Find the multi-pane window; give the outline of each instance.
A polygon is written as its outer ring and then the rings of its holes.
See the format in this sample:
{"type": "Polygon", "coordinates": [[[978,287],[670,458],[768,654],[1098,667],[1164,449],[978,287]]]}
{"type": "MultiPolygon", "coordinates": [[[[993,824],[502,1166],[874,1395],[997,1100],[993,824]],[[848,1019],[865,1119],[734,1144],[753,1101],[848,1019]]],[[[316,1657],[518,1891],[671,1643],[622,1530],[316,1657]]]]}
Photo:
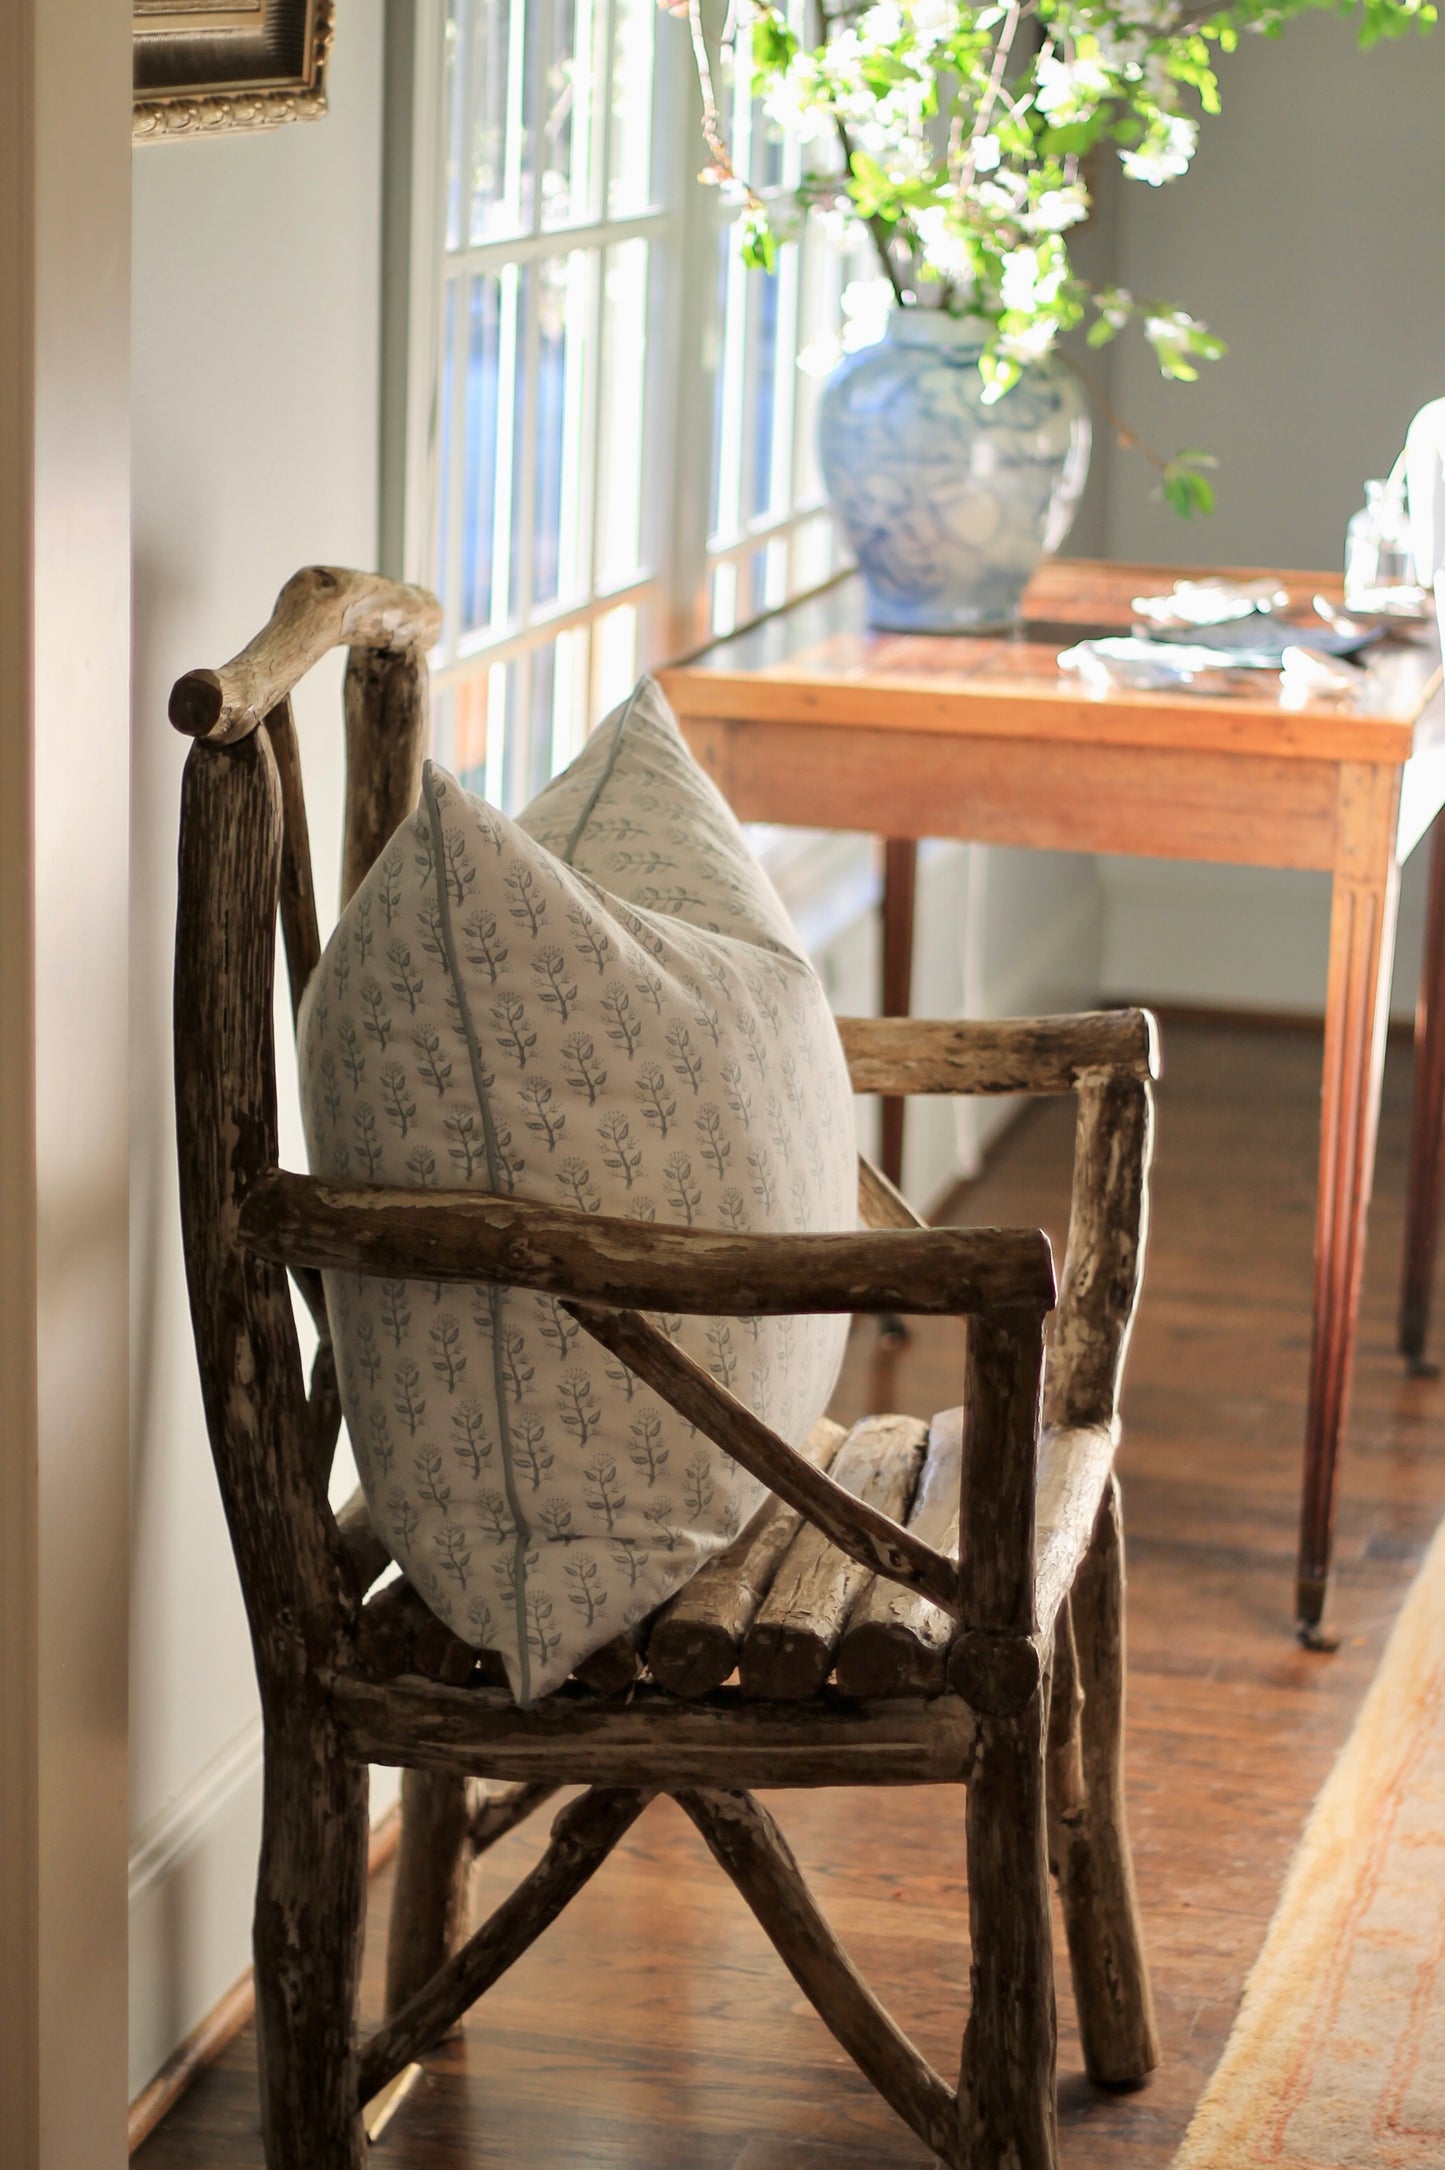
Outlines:
{"type": "MultiPolygon", "coordinates": [[[[433,694],[440,756],[496,803],[515,809],[576,752],[588,730],[644,667],[818,583],[841,563],[817,475],[812,445],[818,381],[797,369],[798,352],[836,327],[844,258],[821,233],[785,243],[773,274],[745,270],[736,251],[732,209],[694,179],[702,157],[686,29],[648,0],[446,0],[444,37],[435,41],[444,96],[417,105],[439,117],[415,132],[413,189],[436,191],[435,253],[412,265],[412,309],[431,313],[435,371],[411,390],[426,412],[407,440],[429,467],[406,572],[437,587],[446,608],[433,694]]],[[[729,119],[737,165],[763,193],[796,184],[795,150],[767,142],[754,101],[739,89],[729,119]]]]}
{"type": "Polygon", "coordinates": [[[429,298],[441,313],[436,403],[433,562],[426,570],[446,604],[445,636],[435,675],[439,731],[450,758],[500,803],[517,804],[575,753],[595,712],[632,679],[641,613],[656,602],[655,542],[647,521],[659,494],[661,447],[646,420],[659,391],[659,270],[677,220],[659,174],[667,153],[666,69],[658,69],[656,0],[449,0],[442,160],[446,201],[438,290],[429,298]]]}
{"type": "MultiPolygon", "coordinates": [[[[798,357],[838,328],[843,278],[855,274],[856,248],[845,251],[813,228],[781,245],[772,274],[744,266],[731,222],[718,231],[717,359],[713,382],[713,450],[708,548],[710,588],[706,630],[723,633],[829,577],[841,561],[814,454],[819,377],[798,368],[798,357]]],[[[781,143],[766,127],[759,102],[751,97],[745,43],[740,41],[737,67],[723,109],[735,166],[764,199],[796,190],[801,177],[801,150],[796,138],[781,143]]]]}

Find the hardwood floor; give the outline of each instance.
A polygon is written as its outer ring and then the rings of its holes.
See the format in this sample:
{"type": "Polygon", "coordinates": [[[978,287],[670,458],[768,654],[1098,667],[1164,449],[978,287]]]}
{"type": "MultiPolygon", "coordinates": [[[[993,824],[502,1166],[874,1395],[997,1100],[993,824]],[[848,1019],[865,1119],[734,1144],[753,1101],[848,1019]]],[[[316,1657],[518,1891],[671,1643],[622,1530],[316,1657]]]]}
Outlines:
{"type": "MultiPolygon", "coordinates": [[[[1152,1246],[1126,1396],[1125,1497],[1130,1553],[1129,1800],[1164,2055],[1152,2085],[1132,2097],[1097,2094],[1083,2079],[1066,1970],[1059,1979],[1062,2157],[1067,2170],[1167,2164],[1223,2043],[1308,1807],[1347,1732],[1414,1567],[1445,1504],[1445,1381],[1408,1378],[1394,1352],[1410,1063],[1408,1046],[1391,1046],[1354,1399],[1344,1463],[1333,1657],[1305,1655],[1289,1633],[1306,1371],[1320,1055],[1318,1032],[1166,1024],[1152,1246]]],[[[928,2159],[836,2050],[678,1810],[656,1803],[596,1881],[438,2055],[374,2153],[380,2170],[911,2170],[928,2159]]],[[[862,1970],[943,2071],[954,2069],[967,1991],[961,1796],[930,1790],[776,1796],[777,1815],[862,1970]]],[[[244,2031],[135,2158],[144,2170],[260,2170],[251,2030],[244,2031]]],[[[961,1220],[1065,1225],[1072,1109],[1047,1102],[1026,1115],[958,1206],[961,1220]]],[[[898,1359],[879,1359],[871,1332],[856,1332],[836,1413],[888,1405],[924,1413],[958,1399],[959,1330],[928,1321],[898,1359]]],[[[486,1859],[483,1904],[537,1854],[542,1831],[526,1828],[486,1859]]],[[[367,2019],[379,2003],[387,1879],[374,1885],[367,2019]]]]}

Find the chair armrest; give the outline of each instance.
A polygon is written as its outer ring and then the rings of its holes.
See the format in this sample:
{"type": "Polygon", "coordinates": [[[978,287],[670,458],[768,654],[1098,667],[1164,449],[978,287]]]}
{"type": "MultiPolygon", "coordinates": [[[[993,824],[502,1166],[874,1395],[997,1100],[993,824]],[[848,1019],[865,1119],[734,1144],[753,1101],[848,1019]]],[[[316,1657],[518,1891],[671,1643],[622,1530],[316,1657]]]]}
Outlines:
{"type": "Polygon", "coordinates": [[[924,1020],[909,1018],[839,1018],[838,1026],[856,1092],[899,1095],[931,1093],[1056,1095],[1075,1091],[1088,1073],[1105,1070],[1147,1080],[1159,1076],[1157,1027],[1151,1014],[1141,1008],[1043,1018],[988,1021],[924,1020]]]}
{"type": "Polygon", "coordinates": [[[218,670],[196,669],[176,680],[169,702],[170,721],[184,735],[226,745],[249,736],[330,648],[341,645],[382,650],[431,648],[440,633],[441,604],[425,589],[392,582],[377,575],[314,565],[296,573],[280,590],[269,621],[238,655],[218,670]]]}
{"type": "Polygon", "coordinates": [[[286,1172],[271,1172],[252,1185],[241,1207],[238,1230],[244,1247],[284,1267],[307,1266],[428,1281],[505,1282],[582,1302],[635,1309],[742,1316],[830,1312],[911,1313],[929,1315],[1048,1311],[1056,1296],[1048,1237],[1038,1230],[932,1230],[823,1234],[740,1234],[639,1223],[475,1191],[411,1190],[369,1185],[342,1186],[286,1172]]]}

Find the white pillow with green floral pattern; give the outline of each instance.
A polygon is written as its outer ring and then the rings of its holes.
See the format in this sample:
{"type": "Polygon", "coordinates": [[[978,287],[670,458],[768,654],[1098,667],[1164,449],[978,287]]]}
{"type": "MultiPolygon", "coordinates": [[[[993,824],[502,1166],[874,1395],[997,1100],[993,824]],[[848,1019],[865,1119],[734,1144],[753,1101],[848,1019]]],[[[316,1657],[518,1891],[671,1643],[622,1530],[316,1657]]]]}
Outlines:
{"type": "MultiPolygon", "coordinates": [[[[428,765],[419,812],[399,830],[345,910],[302,1005],[301,1052],[308,1151],[314,1172],[350,1180],[499,1192],[637,1220],[741,1230],[841,1230],[856,1226],[856,1165],[849,1075],[822,987],[729,808],[687,750],[658,687],[646,678],[567,769],[513,822],[428,765]]],[[[500,1654],[521,1703],[555,1688],[582,1658],[661,1602],[737,1531],[762,1496],[756,1483],[580,1330],[551,1299],[512,1287],[403,1282],[336,1273],[325,1277],[346,1417],[375,1527],[429,1606],[465,1640],[500,1654]]],[[[663,1330],[787,1438],[800,1445],[828,1405],[847,1332],[844,1317],[732,1319],[662,1315],[663,1330]]]]}

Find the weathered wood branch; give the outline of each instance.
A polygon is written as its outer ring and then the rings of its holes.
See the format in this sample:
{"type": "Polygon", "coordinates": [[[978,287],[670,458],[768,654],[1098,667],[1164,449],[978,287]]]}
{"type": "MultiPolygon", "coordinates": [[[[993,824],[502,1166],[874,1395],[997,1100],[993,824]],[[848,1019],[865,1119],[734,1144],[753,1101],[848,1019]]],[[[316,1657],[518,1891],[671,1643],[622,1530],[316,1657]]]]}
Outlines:
{"type": "Polygon", "coordinates": [[[859,1216],[864,1228],[872,1230],[927,1228],[928,1224],[911,1206],[889,1179],[865,1156],[859,1154],[859,1216]]]}
{"type": "Polygon", "coordinates": [[[366,2043],[357,2061],[357,2105],[366,2103],[404,2066],[436,2044],[465,2012],[531,1945],[593,1875],[639,1815],[651,1794],[646,1789],[593,1789],[560,1811],[543,1859],[449,1961],[366,2043]]]}
{"type": "Polygon", "coordinates": [[[432,1281],[508,1283],[586,1302],[690,1313],[774,1315],[838,1311],[960,1315],[981,1310],[1049,1307],[1054,1291],[1051,1252],[1041,1231],[940,1229],[832,1234],[742,1234],[634,1222],[530,1201],[467,1192],[337,1184],[275,1171],[255,1182],[243,1210],[242,1239],[258,1256],[281,1262],[432,1281]]]}
{"type": "Polygon", "coordinates": [[[968,1624],[990,1632],[1025,1635],[1035,1630],[1034,1593],[1035,1486],[1038,1449],[1043,1346],[1042,1319],[1022,1317],[1009,1321],[969,1321],[964,1404],[966,1432],[961,1520],[967,1580],[964,1590],[968,1624]]]}
{"type": "Polygon", "coordinates": [[[966,1817],[970,1934],[970,2010],[964,2037],[958,2098],[958,2157],[968,2168],[1008,2164],[1012,2170],[1057,2170],[1056,2020],[1045,1823],[1042,1697],[1037,1693],[1015,1717],[987,1719],[980,1727],[977,1759],[967,1787],[966,1817]]]}
{"type": "Polygon", "coordinates": [[[311,1680],[266,1698],[262,1833],[253,1922],[261,2130],[265,2162],[282,2170],[365,2170],[366,2151],[358,2101],[355,2018],[364,1936],[368,1842],[367,1773],[352,1757],[311,1680]]]}
{"type": "Polygon", "coordinates": [[[283,825],[280,896],[280,912],[286,956],[293,1023],[299,1014],[302,996],[321,955],[321,949],[299,747],[290,697],[277,702],[264,719],[280,779],[283,825]]]}
{"type": "MultiPolygon", "coordinates": [[[[691,1697],[706,1695],[722,1685],[735,1669],[742,1640],[802,1520],[797,1510],[772,1495],[731,1547],[711,1560],[654,1616],[646,1649],[653,1678],[671,1693],[691,1697]]],[[[843,1428],[823,1418],[799,1451],[819,1468],[828,1471],[845,1436],[843,1428]]]]}
{"type": "Polygon", "coordinates": [[[315,1655],[341,1652],[349,1610],[345,1564],[317,1474],[313,1422],[305,1393],[291,1297],[283,1272],[246,1252],[236,1234],[241,1193],[276,1156],[273,1026],[274,951],[281,850],[281,788],[268,736],[263,734],[233,749],[193,748],[184,771],[174,996],[175,1081],[182,1226],[191,1313],[209,1432],[262,1680],[299,1679],[307,1642],[315,1655]]]}
{"type": "Polygon", "coordinates": [[[347,748],[345,821],[343,841],[341,899],[344,908],[398,827],[417,806],[428,736],[429,670],[423,650],[413,645],[387,651],[359,644],[350,649],[343,686],[347,748]]]}
{"type": "MultiPolygon", "coordinates": [[[[817,1526],[805,1526],[798,1531],[744,1640],[738,1666],[743,1693],[749,1697],[802,1701],[816,1695],[831,1672],[836,1648],[853,1606],[873,1578],[856,1558],[844,1557],[817,1526]]],[[[855,1424],[832,1466],[831,1481],[896,1523],[906,1519],[927,1436],[923,1424],[909,1417],[875,1416],[855,1424]]]]}
{"type": "Polygon", "coordinates": [[[925,1593],[956,1616],[959,1609],[958,1577],[955,1565],[864,1501],[856,1499],[790,1446],[636,1311],[601,1311],[589,1305],[566,1303],[564,1308],[657,1393],[846,1553],[869,1569],[925,1593]]]}
{"type": "Polygon", "coordinates": [[[574,1666],[573,1677],[595,1694],[606,1696],[623,1694],[640,1675],[643,1669],[642,1640],[639,1626],[623,1630],[574,1666]]]}
{"type": "Polygon", "coordinates": [[[407,1769],[401,1781],[401,1832],[394,1878],[387,1949],[384,2011],[388,2021],[398,2015],[459,1949],[470,1927],[471,1846],[469,1789],[476,1783],[462,1774],[407,1769]]]}
{"type": "Polygon", "coordinates": [[[1100,1426],[1071,1428],[1048,1426],[1041,1435],[1036,1493],[1034,1615],[1042,1633],[1047,1637],[1090,1545],[1100,1505],[1110,1481],[1116,1447],[1116,1430],[1100,1426]]]}
{"type": "Polygon", "coordinates": [[[527,1819],[557,1792],[556,1784],[532,1783],[499,1787],[482,1786],[471,1811],[468,1835],[473,1854],[479,1856],[527,1819]]]}
{"type": "Polygon", "coordinates": [[[359,1597],[365,1598],[373,1585],[391,1564],[391,1557],[384,1543],[374,1530],[364,1492],[358,1487],[337,1513],[336,1520],[341,1547],[354,1577],[359,1597]]]}
{"type": "MultiPolygon", "coordinates": [[[[287,965],[293,1027],[298,1020],[302,997],[321,954],[299,746],[291,703],[288,697],[264,718],[281,788],[282,832],[280,911],[287,965]]],[[[292,1274],[323,1343],[313,1367],[311,1400],[316,1421],[318,1461],[326,1478],[339,1429],[341,1411],[329,1349],[329,1328],[321,1277],[316,1270],[302,1267],[292,1274]],[[334,1409],[335,1425],[328,1444],[325,1437],[334,1409]]]]}
{"type": "MultiPolygon", "coordinates": [[[[836,1677],[841,1693],[869,1698],[940,1692],[944,1686],[947,1651],[954,1627],[948,1616],[924,1597],[876,1579],[854,1610],[837,1652],[836,1677]]],[[[963,1452],[962,1409],[936,1416],[929,1428],[927,1453],[908,1518],[908,1529],[948,1557],[957,1559],[963,1452]]]]}
{"type": "Polygon", "coordinates": [[[1137,1009],[1030,1019],[991,1021],[939,1021],[910,1018],[842,1018],[837,1021],[855,1090],[860,1093],[1062,1094],[1074,1091],[1089,1072],[1102,1069],[1142,1079],[1158,1076],[1157,1028],[1149,1012],[1137,1009]]]}
{"type": "Polygon", "coordinates": [[[328,1676],[326,1686],[357,1756],[370,1762],[461,1771],[508,1781],[653,1786],[758,1786],[774,1789],[831,1784],[868,1785],[952,1783],[967,1776],[976,1732],[976,1714],[954,1696],[861,1705],[827,1694],[809,1707],[746,1703],[730,1689],[705,1703],[677,1701],[643,1680],[625,1701],[559,1694],[520,1711],[502,1689],[451,1688],[410,1677],[380,1682],[347,1672],[328,1676]]]}
{"type": "Polygon", "coordinates": [[[1037,1690],[1041,1668],[1035,1610],[1035,1509],[1043,1346],[1042,1319],[1037,1316],[973,1320],[969,1322],[964,1404],[966,1433],[961,1521],[963,1628],[950,1650],[948,1678],[979,1712],[1003,1715],[1020,1710],[1037,1690]]]}
{"type": "Polygon", "coordinates": [[[1124,1709],[1124,1571],[1122,1527],[1117,1484],[1110,1482],[1100,1507],[1096,1529],[1070,1600],[1071,1635],[1056,1642],[1054,1697],[1073,1662],[1077,1745],[1065,1750],[1056,1735],[1051,1739],[1050,1778],[1051,1826],[1086,2068],[1095,2083],[1117,2087],[1139,2086],[1158,2062],[1159,2048],[1126,1825],[1122,1764],[1124,1709]]]}
{"type": "Polygon", "coordinates": [[[441,631],[441,606],[428,591],[351,570],[316,566],[299,571],[281,589],[267,624],[233,659],[218,670],[194,669],[175,682],[168,709],[173,726],[188,737],[231,744],[253,733],[322,656],[337,645],[385,649],[430,649],[441,631]]]}
{"type": "Polygon", "coordinates": [[[1140,1287],[1147,1237],[1153,1126],[1152,1090],[1146,1079],[1097,1071],[1084,1079],[1079,1096],[1070,1225],[1048,1383],[1048,1420],[1062,1425],[1112,1424],[1117,1418],[1119,1389],[1140,1287]]]}
{"type": "Polygon", "coordinates": [[[506,1676],[498,1653],[476,1649],[459,1638],[428,1606],[417,1590],[401,1577],[376,1592],[363,1607],[357,1629],[357,1660],[377,1679],[385,1681],[410,1673],[445,1685],[463,1687],[473,1682],[503,1688],[506,1676]]]}
{"type": "Polygon", "coordinates": [[[926,2145],[950,2162],[957,2160],[957,2111],[955,2093],[927,2062],[867,1987],[820,1913],[793,1854],[768,1811],[747,1793],[694,1789],[675,1795],[719,1864],[735,1884],[799,1986],[835,2038],[876,2089],[926,2145]]]}
{"type": "MultiPolygon", "coordinates": [[[[323,1297],[318,1328],[320,1336],[313,1359],[308,1396],[308,1412],[311,1425],[314,1465],[323,1491],[327,1488],[343,1418],[334,1348],[323,1297]]],[[[317,1274],[318,1293],[320,1278],[317,1274]]]]}

